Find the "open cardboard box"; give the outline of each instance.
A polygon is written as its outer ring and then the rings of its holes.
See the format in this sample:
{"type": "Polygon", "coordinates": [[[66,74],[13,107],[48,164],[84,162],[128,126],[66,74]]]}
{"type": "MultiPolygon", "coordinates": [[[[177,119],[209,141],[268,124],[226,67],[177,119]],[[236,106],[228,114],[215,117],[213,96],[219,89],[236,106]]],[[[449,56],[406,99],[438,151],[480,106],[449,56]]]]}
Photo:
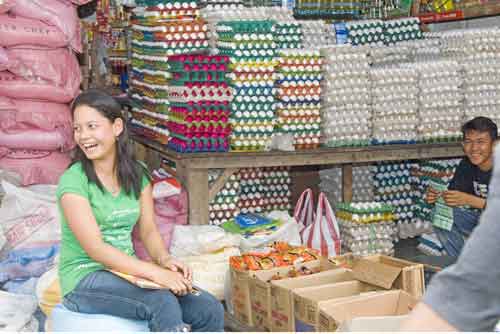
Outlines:
{"type": "Polygon", "coordinates": [[[318,331],[319,307],[322,303],[332,300],[345,297],[349,297],[376,290],[379,288],[356,280],[343,282],[304,288],[293,289],[294,308],[295,330],[297,332],[307,332],[318,331]]]}
{"type": "Polygon", "coordinates": [[[282,276],[286,276],[291,269],[298,269],[302,267],[306,267],[311,269],[321,267],[321,270],[330,269],[334,267],[331,262],[323,259],[301,263],[295,265],[273,268],[268,270],[250,271],[242,271],[230,267],[231,297],[235,318],[242,323],[249,326],[256,326],[263,329],[262,321],[260,320],[265,312],[260,310],[265,306],[260,306],[259,302],[266,306],[270,304],[264,297],[257,300],[254,307],[258,312],[256,316],[253,315],[251,299],[251,295],[256,294],[260,296],[265,294],[256,288],[254,283],[256,276],[266,281],[276,274],[280,274],[282,276]],[[254,319],[258,321],[255,324],[254,319]],[[252,292],[250,290],[252,285],[252,292]]]}
{"type": "MultiPolygon", "coordinates": [[[[271,269],[253,272],[250,276],[249,283],[249,287],[252,322],[253,326],[260,330],[271,330],[271,279],[277,275],[277,274],[285,279],[290,279],[292,278],[287,278],[291,268],[285,267],[271,269]]],[[[325,258],[318,261],[308,262],[296,265],[295,268],[304,268],[320,270],[317,273],[306,276],[318,275],[317,274],[334,268],[333,264],[325,258]]],[[[304,276],[299,276],[295,278],[306,277],[304,276]]]]}
{"type": "Polygon", "coordinates": [[[329,270],[312,275],[273,281],[271,283],[271,331],[295,331],[293,294],[294,289],[321,285],[339,282],[350,281],[354,279],[351,270],[340,268],[329,270]]]}
{"type": "Polygon", "coordinates": [[[401,290],[390,290],[392,291],[372,292],[367,294],[323,303],[320,305],[319,318],[319,331],[335,331],[341,328],[349,328],[351,320],[362,317],[389,317],[388,321],[395,322],[390,317],[405,315],[411,311],[418,301],[416,298],[401,290]]]}
{"type": "Polygon", "coordinates": [[[389,256],[381,255],[374,255],[363,257],[354,256],[351,252],[344,255],[330,258],[329,260],[337,267],[352,269],[355,279],[387,289],[402,289],[418,299],[425,293],[424,265],[389,256]]]}

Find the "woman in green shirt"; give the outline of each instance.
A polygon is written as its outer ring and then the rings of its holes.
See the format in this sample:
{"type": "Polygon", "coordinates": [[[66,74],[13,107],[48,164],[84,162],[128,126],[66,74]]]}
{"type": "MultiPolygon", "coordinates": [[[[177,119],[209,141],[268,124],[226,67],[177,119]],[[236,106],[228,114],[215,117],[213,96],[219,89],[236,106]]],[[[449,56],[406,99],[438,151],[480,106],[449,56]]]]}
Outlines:
{"type": "Polygon", "coordinates": [[[61,177],[57,190],[58,204],[61,215],[62,236],[59,274],[64,306],[71,311],[98,314],[107,314],[115,316],[148,321],[150,331],[223,331],[223,307],[215,298],[206,292],[192,293],[192,270],[168,254],[155,224],[151,182],[146,168],[133,157],[133,149],[129,142],[126,124],[120,105],[110,96],[96,90],[88,90],[77,97],[71,106],[74,126],[74,138],[77,144],[75,160],[61,177]],[[135,257],[131,239],[131,232],[135,223],[139,224],[140,237],[154,263],[140,260],[135,257]],[[114,274],[111,270],[150,280],[166,288],[157,290],[141,288],[114,274]]]}

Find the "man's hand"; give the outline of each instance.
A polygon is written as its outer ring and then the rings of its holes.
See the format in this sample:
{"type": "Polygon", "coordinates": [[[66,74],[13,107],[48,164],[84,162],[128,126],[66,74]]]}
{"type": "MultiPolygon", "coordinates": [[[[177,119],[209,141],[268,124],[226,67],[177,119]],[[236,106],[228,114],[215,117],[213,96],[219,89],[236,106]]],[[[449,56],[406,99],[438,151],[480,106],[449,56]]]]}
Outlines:
{"type": "Polygon", "coordinates": [[[431,187],[428,187],[425,198],[428,204],[433,204],[436,202],[440,195],[440,192],[431,187]]]}
{"type": "Polygon", "coordinates": [[[471,195],[460,191],[454,190],[448,190],[443,193],[443,198],[446,204],[450,206],[455,207],[467,205],[470,205],[470,199],[471,195]]]}

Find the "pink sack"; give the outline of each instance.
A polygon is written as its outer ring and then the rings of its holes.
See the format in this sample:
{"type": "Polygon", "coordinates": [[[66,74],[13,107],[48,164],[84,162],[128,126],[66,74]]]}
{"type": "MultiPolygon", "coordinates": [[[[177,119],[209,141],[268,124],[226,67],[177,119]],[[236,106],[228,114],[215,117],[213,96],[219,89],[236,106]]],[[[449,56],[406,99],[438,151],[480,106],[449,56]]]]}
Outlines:
{"type": "Polygon", "coordinates": [[[26,44],[43,46],[53,48],[58,48],[67,46],[69,42],[66,35],[65,35],[55,26],[49,25],[41,21],[25,18],[11,16],[4,14],[0,16],[0,46],[8,47],[26,44]]]}
{"type": "MultiPolygon", "coordinates": [[[[188,203],[187,192],[183,188],[178,195],[155,199],[155,214],[159,216],[173,219],[179,217],[183,215],[187,215],[188,211],[188,203]]],[[[187,220],[186,222],[180,224],[187,224],[187,220]]]]}
{"type": "MultiPolygon", "coordinates": [[[[133,230],[132,235],[133,246],[136,253],[136,255],[139,259],[147,261],[152,261],[145,247],[140,239],[138,225],[136,225],[133,230]]],[[[157,227],[162,238],[164,243],[165,248],[168,250],[170,247],[172,237],[175,224],[169,223],[165,223],[159,224],[157,219],[157,227]]]]}
{"type": "Polygon", "coordinates": [[[57,184],[61,175],[63,174],[71,161],[69,154],[55,151],[39,151],[17,150],[13,150],[1,149],[0,168],[17,173],[22,176],[22,185],[25,186],[35,184],[57,184]]]}
{"type": "Polygon", "coordinates": [[[0,146],[4,146],[10,148],[20,148],[42,150],[61,150],[66,151],[72,149],[75,145],[73,138],[71,115],[68,105],[62,104],[32,101],[26,100],[14,100],[0,96],[0,146]]]}
{"type": "Polygon", "coordinates": [[[57,28],[66,35],[66,39],[74,51],[78,52],[82,52],[81,33],[81,28],[75,5],[70,2],[54,0],[12,0],[16,4],[10,9],[9,13],[23,17],[42,21],[57,28]]]}
{"type": "Polygon", "coordinates": [[[2,0],[4,1],[0,2],[0,14],[8,12],[15,4],[15,0],[2,0]]]}
{"type": "MultiPolygon", "coordinates": [[[[62,103],[68,103],[73,100],[79,92],[79,87],[81,80],[81,75],[79,66],[75,55],[68,49],[61,48],[57,49],[39,49],[27,47],[13,47],[15,48],[4,49],[7,59],[0,63],[0,70],[8,69],[0,72],[0,95],[14,98],[40,100],[62,103]]],[[[3,58],[0,50],[0,60],[3,58]]]]}

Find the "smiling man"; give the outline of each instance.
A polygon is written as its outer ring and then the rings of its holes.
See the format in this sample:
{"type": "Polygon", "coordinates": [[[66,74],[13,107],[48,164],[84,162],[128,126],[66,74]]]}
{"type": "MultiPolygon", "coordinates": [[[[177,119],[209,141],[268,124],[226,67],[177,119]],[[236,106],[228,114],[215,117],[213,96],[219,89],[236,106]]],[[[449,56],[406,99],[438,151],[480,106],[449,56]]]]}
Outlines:
{"type": "Polygon", "coordinates": [[[453,225],[450,231],[435,227],[435,231],[444,248],[448,255],[457,257],[460,253],[466,239],[477,225],[481,212],[485,208],[489,182],[491,178],[493,165],[493,147],[498,135],[497,125],[491,119],[484,117],[477,117],[462,125],[464,158],[456,169],[454,176],[450,182],[447,191],[440,193],[429,186],[426,196],[427,202],[433,204],[441,196],[448,206],[453,207],[453,225]]]}

